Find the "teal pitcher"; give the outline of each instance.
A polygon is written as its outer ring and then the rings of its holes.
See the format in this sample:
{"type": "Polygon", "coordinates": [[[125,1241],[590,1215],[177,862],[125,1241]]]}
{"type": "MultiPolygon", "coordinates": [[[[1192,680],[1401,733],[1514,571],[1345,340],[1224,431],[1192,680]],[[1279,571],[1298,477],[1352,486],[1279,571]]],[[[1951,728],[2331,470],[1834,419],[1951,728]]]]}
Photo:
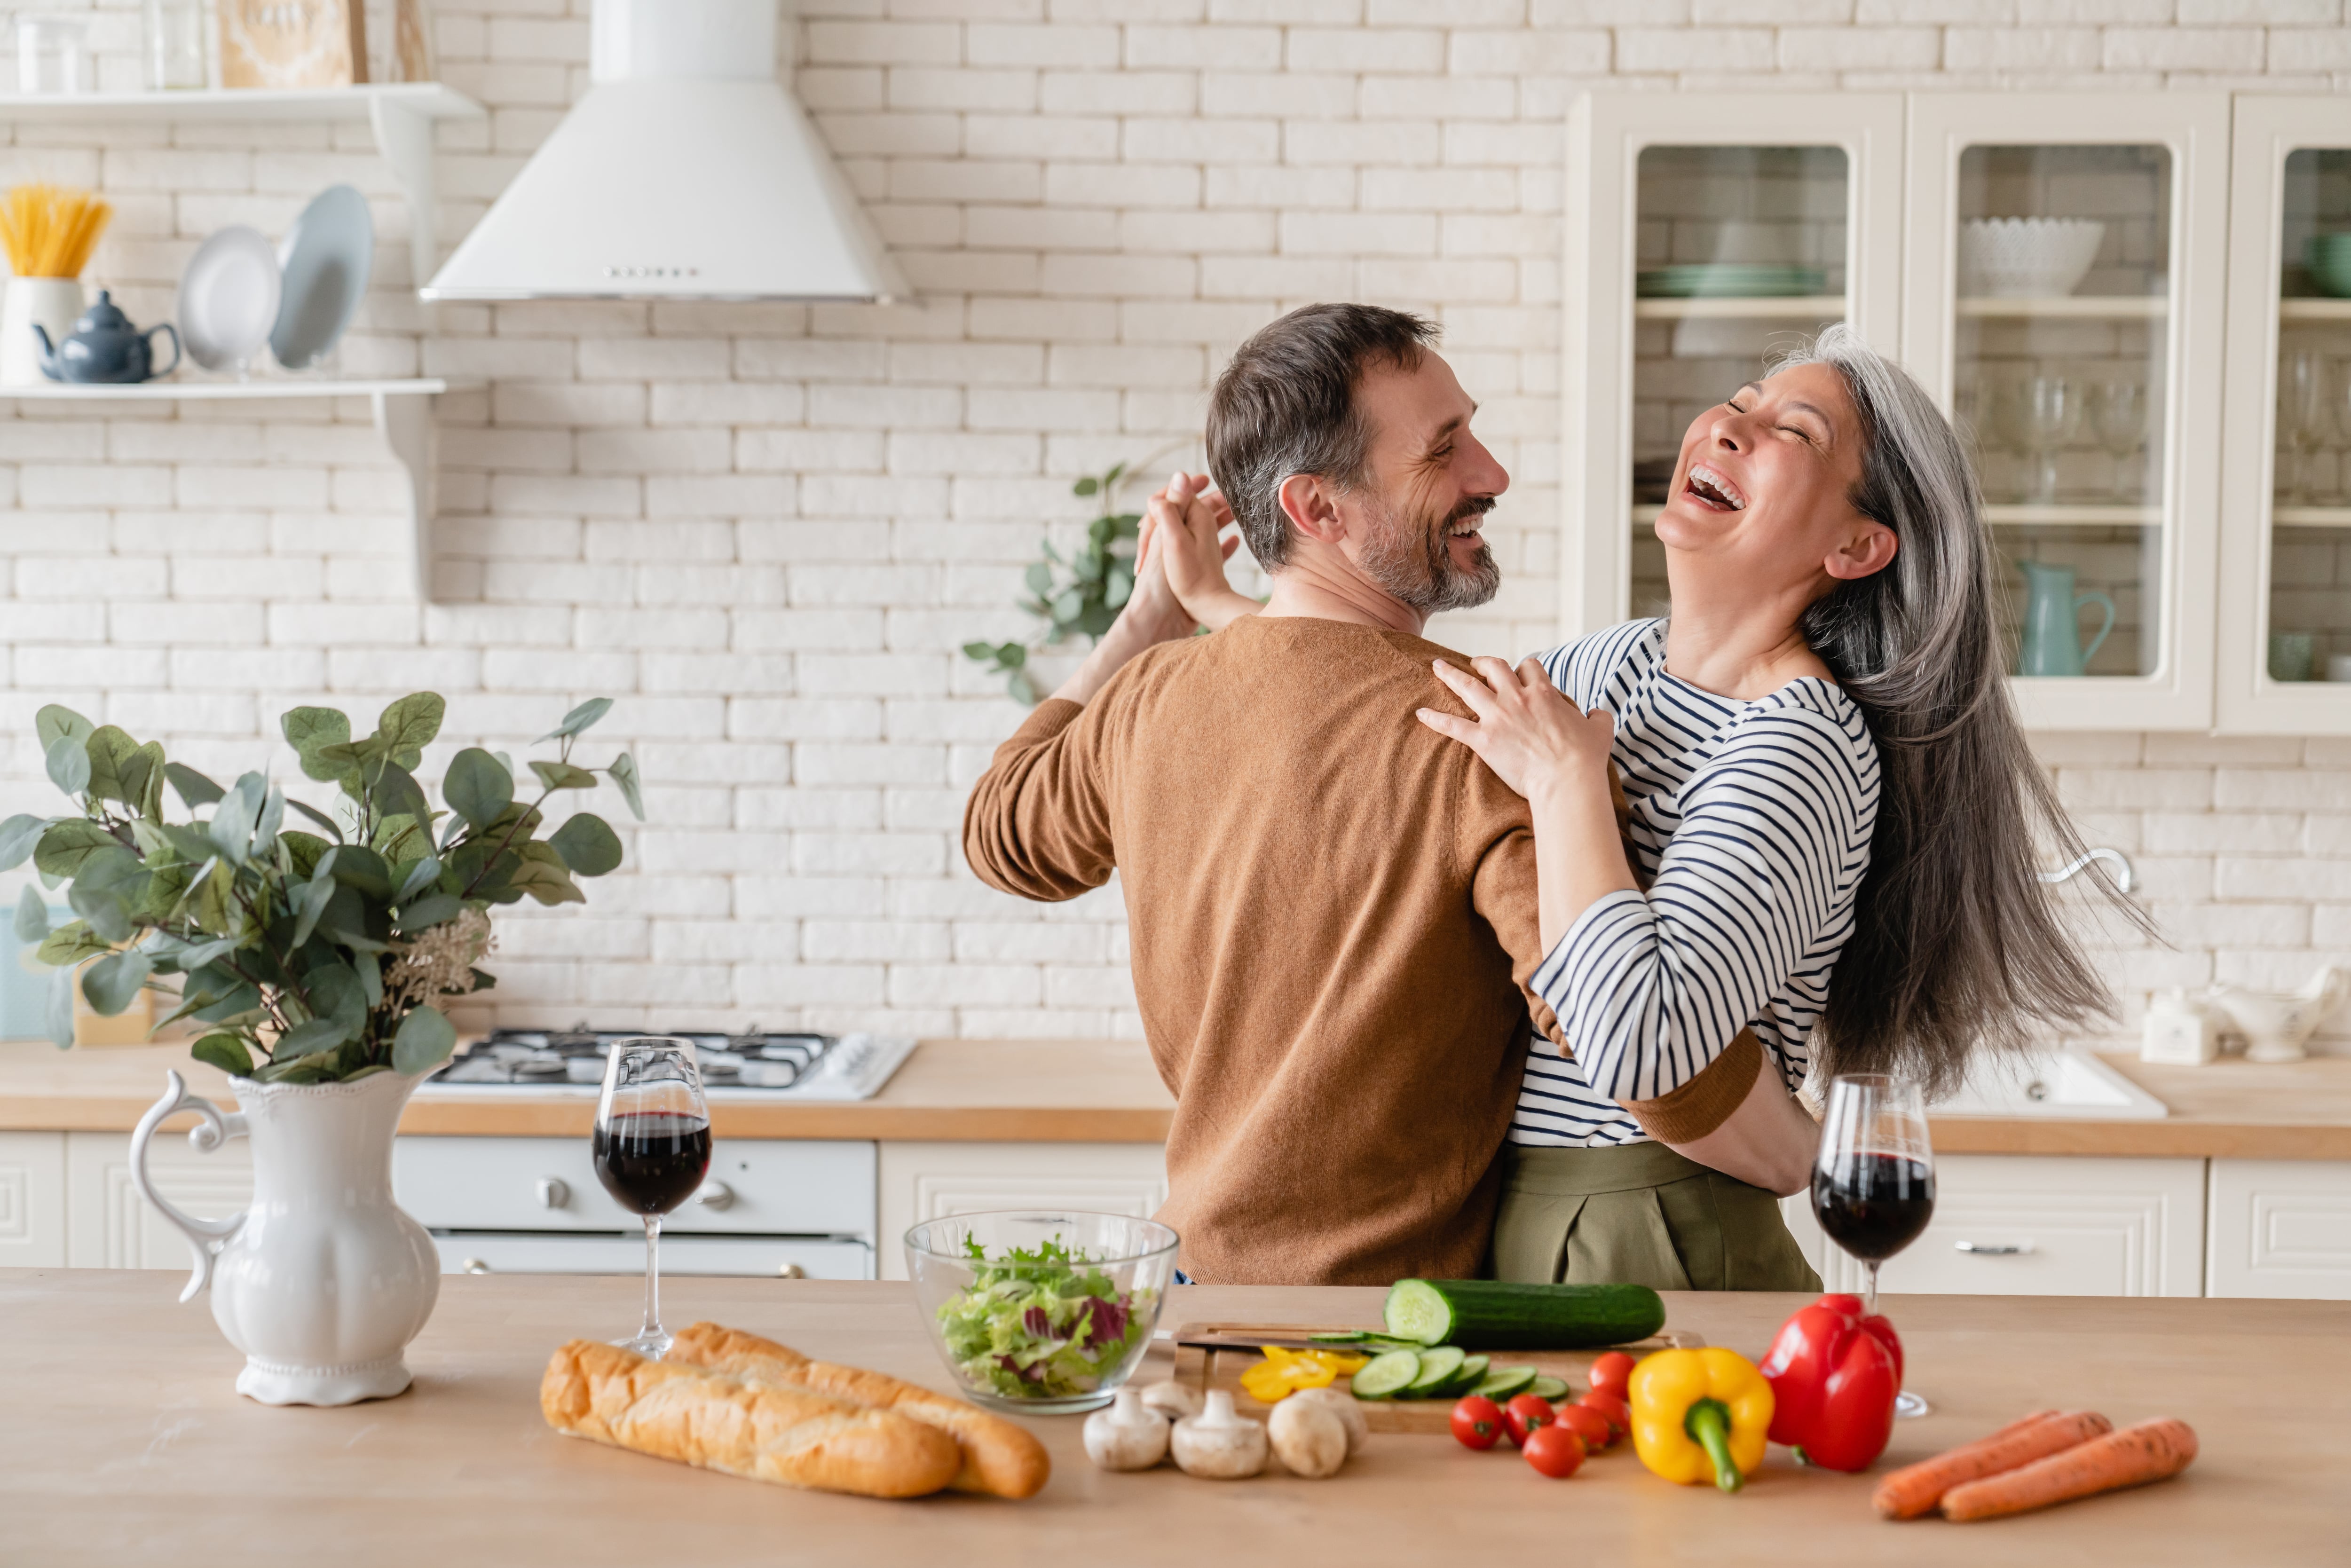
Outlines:
{"type": "Polygon", "coordinates": [[[2114,601],[2105,592],[2074,592],[2075,569],[2020,559],[2016,563],[2025,575],[2028,590],[2018,671],[2022,676],[2080,676],[2112,629],[2116,616],[2114,601]],[[2105,620],[2085,650],[2079,634],[2079,610],[2086,604],[2103,607],[2105,620]]]}

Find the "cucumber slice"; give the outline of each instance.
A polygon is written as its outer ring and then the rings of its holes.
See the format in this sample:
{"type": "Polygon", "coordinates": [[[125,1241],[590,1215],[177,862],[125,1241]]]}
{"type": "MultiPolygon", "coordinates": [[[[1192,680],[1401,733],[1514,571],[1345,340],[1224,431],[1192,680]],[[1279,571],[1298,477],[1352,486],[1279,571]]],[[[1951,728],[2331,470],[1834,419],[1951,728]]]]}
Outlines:
{"type": "Polygon", "coordinates": [[[1424,1279],[1402,1279],[1394,1283],[1384,1307],[1385,1326],[1391,1333],[1431,1345],[1441,1343],[1451,1334],[1455,1317],[1453,1309],[1443,1294],[1424,1279]]]}
{"type": "Polygon", "coordinates": [[[1419,1372],[1400,1396],[1408,1398],[1426,1398],[1437,1396],[1453,1382],[1467,1358],[1467,1353],[1456,1346],[1445,1345],[1418,1353],[1419,1372]]]}
{"type": "Polygon", "coordinates": [[[1373,1336],[1366,1331],[1350,1330],[1310,1333],[1307,1337],[1310,1341],[1319,1343],[1351,1344],[1361,1343],[1373,1336]]]}
{"type": "Polygon", "coordinates": [[[1484,1378],[1471,1392],[1501,1404],[1531,1387],[1539,1376],[1536,1367],[1525,1365],[1490,1366],[1484,1378]]]}
{"type": "Polygon", "coordinates": [[[1481,1354],[1467,1355],[1456,1375],[1436,1396],[1447,1398],[1456,1398],[1473,1392],[1489,1370],[1490,1357],[1481,1354]]]}
{"type": "Polygon", "coordinates": [[[1562,1379],[1548,1375],[1539,1375],[1534,1377],[1526,1391],[1531,1392],[1546,1400],[1556,1403],[1563,1399],[1569,1392],[1569,1385],[1562,1379]]]}
{"type": "Polygon", "coordinates": [[[1395,1397],[1419,1375],[1421,1356],[1415,1351],[1399,1350],[1385,1353],[1374,1357],[1352,1376],[1352,1391],[1356,1398],[1364,1400],[1387,1400],[1395,1397]]]}

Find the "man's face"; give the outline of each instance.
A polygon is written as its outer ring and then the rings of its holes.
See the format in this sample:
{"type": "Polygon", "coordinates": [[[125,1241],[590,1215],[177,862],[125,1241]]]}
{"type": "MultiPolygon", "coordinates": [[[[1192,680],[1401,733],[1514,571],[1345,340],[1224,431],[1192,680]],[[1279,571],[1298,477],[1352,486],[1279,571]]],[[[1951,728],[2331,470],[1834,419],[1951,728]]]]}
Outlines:
{"type": "Polygon", "coordinates": [[[1480,531],[1481,519],[1510,483],[1508,473],[1468,428],[1478,405],[1465,394],[1445,360],[1426,351],[1416,370],[1376,369],[1364,375],[1355,396],[1373,430],[1366,486],[1350,499],[1360,507],[1362,528],[1351,531],[1349,553],[1357,568],[1386,592],[1424,615],[1485,604],[1499,591],[1499,570],[1480,531]]]}

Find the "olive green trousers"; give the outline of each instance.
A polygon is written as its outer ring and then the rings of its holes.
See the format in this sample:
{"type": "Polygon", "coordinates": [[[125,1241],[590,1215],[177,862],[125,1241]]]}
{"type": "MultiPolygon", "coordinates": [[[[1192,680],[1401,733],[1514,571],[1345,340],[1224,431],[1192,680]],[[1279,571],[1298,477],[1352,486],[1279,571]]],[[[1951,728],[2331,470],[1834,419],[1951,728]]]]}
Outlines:
{"type": "Polygon", "coordinates": [[[1492,1241],[1491,1274],[1499,1280],[1521,1282],[1637,1283],[1659,1290],[1821,1291],[1823,1283],[1787,1228],[1772,1194],[1690,1160],[1660,1143],[1642,1142],[1609,1148],[1504,1146],[1505,1176],[1492,1241]]]}

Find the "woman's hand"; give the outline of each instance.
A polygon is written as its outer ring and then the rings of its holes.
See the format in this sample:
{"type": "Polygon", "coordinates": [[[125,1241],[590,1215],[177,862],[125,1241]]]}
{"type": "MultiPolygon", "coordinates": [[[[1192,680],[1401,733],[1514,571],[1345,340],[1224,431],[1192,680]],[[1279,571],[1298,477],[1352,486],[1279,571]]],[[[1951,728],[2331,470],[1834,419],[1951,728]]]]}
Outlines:
{"type": "Polygon", "coordinates": [[[1155,515],[1146,517],[1139,530],[1134,585],[1121,612],[1074,673],[1050,695],[1055,698],[1083,704],[1089,701],[1127,661],[1155,643],[1191,637],[1196,629],[1196,620],[1176,595],[1164,568],[1171,551],[1161,542],[1168,535],[1155,515]]]}
{"type": "Polygon", "coordinates": [[[1514,791],[1532,801],[1560,788],[1588,791],[1595,780],[1603,800],[1607,796],[1607,772],[1614,718],[1605,708],[1583,714],[1554,686],[1538,661],[1529,658],[1515,669],[1498,658],[1473,659],[1474,675],[1441,660],[1434,661],[1435,674],[1472,710],[1474,721],[1424,707],[1416,714],[1426,726],[1469,747],[1514,791]]]}
{"type": "Polygon", "coordinates": [[[1178,473],[1147,501],[1145,529],[1155,532],[1169,586],[1198,623],[1217,631],[1241,615],[1256,612],[1261,606],[1229,587],[1223,568],[1240,543],[1238,534],[1220,542],[1218,534],[1235,520],[1228,500],[1210,485],[1209,477],[1178,473]]]}

